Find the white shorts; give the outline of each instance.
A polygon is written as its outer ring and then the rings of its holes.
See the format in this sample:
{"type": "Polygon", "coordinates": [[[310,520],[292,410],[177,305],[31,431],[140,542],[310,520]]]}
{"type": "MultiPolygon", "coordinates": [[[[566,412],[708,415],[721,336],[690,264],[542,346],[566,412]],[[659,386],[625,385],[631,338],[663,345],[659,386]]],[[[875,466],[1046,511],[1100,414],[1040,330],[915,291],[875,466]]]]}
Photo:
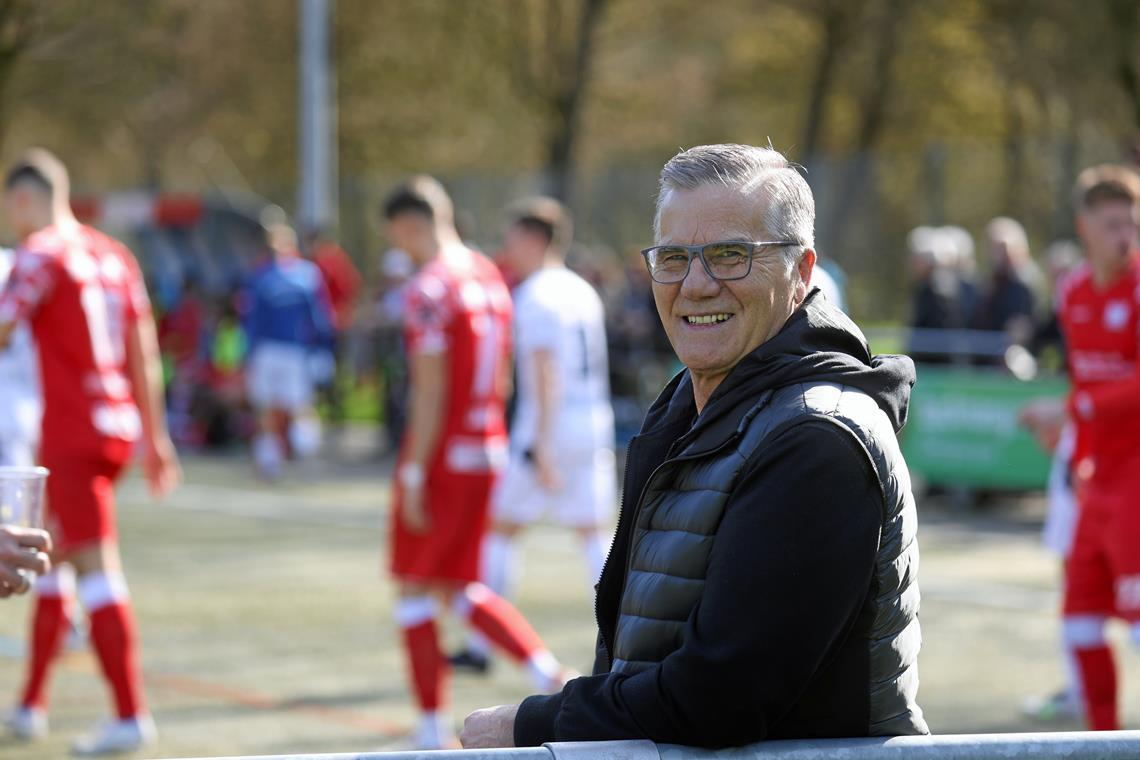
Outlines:
{"type": "Polygon", "coordinates": [[[617,493],[615,455],[612,449],[602,448],[572,457],[558,458],[558,475],[561,481],[559,490],[551,491],[539,486],[534,465],[520,453],[513,452],[492,496],[492,516],[495,521],[528,526],[546,517],[565,527],[584,528],[609,525],[615,513],[617,493]]]}
{"type": "Polygon", "coordinates": [[[287,343],[266,342],[255,347],[249,359],[247,371],[247,388],[250,402],[256,409],[279,409],[291,412],[298,412],[313,406],[314,384],[307,351],[303,347],[287,343]]]}

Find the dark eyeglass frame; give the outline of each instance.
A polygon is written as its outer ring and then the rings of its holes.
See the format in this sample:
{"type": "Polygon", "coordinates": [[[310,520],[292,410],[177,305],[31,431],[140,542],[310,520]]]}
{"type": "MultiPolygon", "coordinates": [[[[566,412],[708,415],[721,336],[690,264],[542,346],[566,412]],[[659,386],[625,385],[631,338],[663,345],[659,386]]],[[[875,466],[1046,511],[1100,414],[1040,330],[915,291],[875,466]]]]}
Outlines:
{"type": "Polygon", "coordinates": [[[698,245],[685,245],[675,244],[654,246],[640,250],[652,279],[660,284],[676,284],[684,281],[691,270],[693,259],[698,257],[710,278],[720,281],[732,281],[746,278],[750,274],[753,261],[758,254],[758,249],[770,247],[802,246],[798,241],[750,241],[727,240],[698,245]],[[705,256],[705,251],[711,247],[737,244],[747,249],[747,267],[742,275],[729,277],[721,277],[714,274],[705,256]],[[662,250],[678,251],[683,250],[688,253],[688,260],[683,274],[677,279],[660,280],[655,274],[651,259],[651,255],[662,250]]]}

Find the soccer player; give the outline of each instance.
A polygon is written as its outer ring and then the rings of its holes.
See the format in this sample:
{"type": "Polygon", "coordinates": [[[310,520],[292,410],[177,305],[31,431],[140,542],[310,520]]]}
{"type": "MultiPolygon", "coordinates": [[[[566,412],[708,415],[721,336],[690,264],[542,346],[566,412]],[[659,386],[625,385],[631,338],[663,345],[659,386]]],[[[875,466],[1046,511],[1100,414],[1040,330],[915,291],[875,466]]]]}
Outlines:
{"type": "Polygon", "coordinates": [[[1104,635],[1106,618],[1117,615],[1131,625],[1133,641],[1140,645],[1140,449],[1135,432],[1140,424],[1140,263],[1136,249],[1140,212],[1140,177],[1124,167],[1105,165],[1084,170],[1079,176],[1076,189],[1077,229],[1087,259],[1064,283],[1059,308],[1072,384],[1068,410],[1076,425],[1075,468],[1080,509],[1073,546],[1065,568],[1063,638],[1080,685],[1087,724],[1094,730],[1118,729],[1116,668],[1104,635]]]}
{"type": "MultiPolygon", "coordinates": [[[[541,197],[522,201],[511,208],[502,251],[503,264],[521,281],[514,292],[514,328],[518,385],[508,465],[492,499],[493,526],[484,543],[483,581],[500,595],[509,596],[518,570],[514,560],[516,536],[546,515],[579,534],[588,568],[588,587],[592,596],[608,551],[608,536],[602,530],[613,517],[617,491],[614,450],[614,418],[610,401],[603,303],[592,286],[565,266],[565,255],[572,238],[572,221],[567,209],[554,199],[541,197]]],[[[479,638],[470,640],[469,651],[454,658],[452,663],[484,671],[485,651],[479,638]]]]}
{"type": "MultiPolygon", "coordinates": [[[[38,444],[42,404],[38,378],[35,346],[29,326],[21,322],[15,329],[7,347],[0,350],[0,466],[30,466],[34,464],[38,444]]],[[[15,263],[15,251],[0,248],[0,290],[2,290],[15,263]]]]}
{"type": "Polygon", "coordinates": [[[68,563],[38,580],[27,680],[18,706],[7,721],[15,735],[29,740],[47,733],[46,685],[49,669],[69,629],[67,610],[75,594],[74,572],[79,574],[78,597],[89,615],[91,642],[114,697],[115,716],[75,743],[75,753],[92,755],[133,750],[152,741],[156,732],[143,698],[136,629],[117,544],[113,486],[129,461],[136,440],[142,443],[144,472],[154,497],[165,496],[181,479],[177,459],[166,428],[160,363],[154,324],[142,277],[134,257],[122,244],[76,221],[69,207],[69,178],[63,164],[51,153],[36,149],[15,164],[6,175],[4,201],[9,227],[21,237],[16,265],[0,298],[0,346],[8,342],[18,321],[28,320],[37,342],[44,399],[40,461],[52,471],[47,482],[47,521],[54,539],[56,559],[68,563]]]}
{"type": "Polygon", "coordinates": [[[274,222],[265,228],[271,260],[257,272],[249,286],[245,324],[249,349],[247,376],[249,400],[256,412],[258,432],[253,441],[253,458],[259,474],[267,480],[276,480],[281,474],[286,436],[294,453],[303,456],[313,455],[320,446],[320,427],[314,406],[315,380],[312,359],[332,338],[331,312],[323,278],[317,266],[299,256],[295,231],[284,223],[274,222]]]}
{"type": "Polygon", "coordinates": [[[399,585],[395,616],[406,648],[413,686],[422,714],[416,743],[426,749],[457,746],[450,718],[446,712],[448,666],[440,646],[437,625],[437,603],[444,600],[461,619],[526,667],[540,690],[558,689],[567,675],[521,614],[479,581],[480,547],[488,522],[489,499],[494,481],[507,455],[504,403],[509,379],[511,297],[497,269],[487,258],[463,245],[456,231],[451,201],[437,180],[421,175],[398,187],[384,204],[388,240],[409,255],[419,270],[405,288],[405,341],[410,370],[409,416],[396,468],[391,531],[391,570],[399,585]]]}

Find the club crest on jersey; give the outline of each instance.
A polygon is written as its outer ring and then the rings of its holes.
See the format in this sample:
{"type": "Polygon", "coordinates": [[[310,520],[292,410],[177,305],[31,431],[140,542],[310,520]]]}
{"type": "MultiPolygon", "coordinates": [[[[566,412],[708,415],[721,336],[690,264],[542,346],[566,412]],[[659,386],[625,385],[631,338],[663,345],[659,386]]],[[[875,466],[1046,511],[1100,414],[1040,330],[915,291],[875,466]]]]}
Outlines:
{"type": "Polygon", "coordinates": [[[1112,301],[1107,304],[1104,311],[1104,325],[1106,329],[1114,331],[1121,331],[1126,325],[1130,316],[1130,309],[1129,304],[1125,301],[1112,301]]]}

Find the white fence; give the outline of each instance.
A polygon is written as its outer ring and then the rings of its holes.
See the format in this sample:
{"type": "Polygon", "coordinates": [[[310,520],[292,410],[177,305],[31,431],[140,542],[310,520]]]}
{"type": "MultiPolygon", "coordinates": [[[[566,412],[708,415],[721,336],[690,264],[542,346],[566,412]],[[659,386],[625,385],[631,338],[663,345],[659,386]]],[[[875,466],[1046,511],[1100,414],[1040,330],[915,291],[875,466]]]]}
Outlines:
{"type": "MultiPolygon", "coordinates": [[[[738,748],[710,750],[640,741],[554,743],[535,748],[424,752],[279,756],[257,760],[998,760],[1137,760],[1140,756],[1140,731],[1078,732],[958,735],[911,737],[774,741],[738,748]]],[[[251,758],[233,758],[229,760],[256,760],[251,758]]]]}

